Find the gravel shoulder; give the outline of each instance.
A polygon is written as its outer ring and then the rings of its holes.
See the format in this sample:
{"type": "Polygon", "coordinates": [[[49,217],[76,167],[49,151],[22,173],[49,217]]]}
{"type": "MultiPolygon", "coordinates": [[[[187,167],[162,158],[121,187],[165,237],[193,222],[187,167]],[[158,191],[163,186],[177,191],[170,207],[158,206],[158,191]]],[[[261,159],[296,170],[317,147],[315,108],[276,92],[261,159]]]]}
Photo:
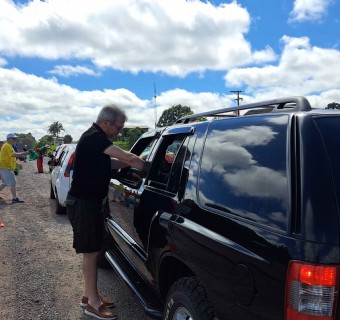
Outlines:
{"type": "MultiPolygon", "coordinates": [[[[45,173],[37,173],[36,161],[23,163],[23,168],[17,177],[17,192],[19,197],[23,199],[25,203],[11,204],[11,194],[7,187],[0,192],[0,221],[5,225],[0,230],[0,320],[29,319],[64,320],[93,319],[83,313],[83,309],[79,305],[79,301],[82,294],[83,283],[81,267],[81,255],[76,255],[72,247],[72,231],[66,215],[56,215],[55,210],[55,200],[50,199],[50,176],[47,165],[44,164],[45,173]]],[[[99,269],[99,288],[101,293],[115,299],[119,320],[150,320],[143,311],[138,302],[125,285],[112,269],[99,269]]]]}

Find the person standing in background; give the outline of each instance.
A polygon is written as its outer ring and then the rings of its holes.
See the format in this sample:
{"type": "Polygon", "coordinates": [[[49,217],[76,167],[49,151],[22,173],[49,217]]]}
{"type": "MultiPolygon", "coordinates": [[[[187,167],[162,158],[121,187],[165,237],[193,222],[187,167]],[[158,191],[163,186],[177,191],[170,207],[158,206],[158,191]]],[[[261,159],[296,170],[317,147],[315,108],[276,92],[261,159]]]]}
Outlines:
{"type": "MultiPolygon", "coordinates": [[[[23,151],[27,152],[28,151],[27,146],[28,145],[24,145],[23,150],[23,151]]],[[[27,157],[25,155],[23,158],[24,163],[25,162],[27,161],[27,157]]]]}
{"type": "Polygon", "coordinates": [[[43,173],[43,158],[46,154],[49,147],[49,145],[46,145],[41,147],[36,148],[36,151],[39,157],[38,157],[37,161],[37,165],[38,173],[43,173]]]}
{"type": "MultiPolygon", "coordinates": [[[[5,187],[3,186],[2,188],[3,183],[2,185],[2,178],[0,173],[0,191],[5,187]]],[[[1,150],[1,149],[3,145],[3,141],[1,139],[0,142],[0,152],[1,150]]]]}
{"type": "MultiPolygon", "coordinates": [[[[0,151],[1,153],[1,149],[3,145],[3,141],[1,139],[0,142],[0,151]]],[[[0,174],[0,185],[1,191],[3,187],[1,189],[2,184],[3,186],[2,182],[2,178],[0,174]]],[[[4,227],[4,223],[0,221],[0,227],[4,227]]],[[[2,199],[1,196],[0,199],[2,199]]]]}
{"type": "Polygon", "coordinates": [[[13,145],[15,144],[17,136],[13,133],[9,133],[7,136],[7,142],[3,144],[3,145],[0,151],[0,174],[2,177],[2,182],[0,186],[1,191],[5,186],[9,186],[11,191],[12,197],[12,203],[20,203],[25,201],[18,198],[16,192],[16,180],[15,176],[14,171],[17,165],[21,170],[23,165],[16,163],[16,158],[19,157],[30,154],[30,152],[14,152],[13,145]]]}

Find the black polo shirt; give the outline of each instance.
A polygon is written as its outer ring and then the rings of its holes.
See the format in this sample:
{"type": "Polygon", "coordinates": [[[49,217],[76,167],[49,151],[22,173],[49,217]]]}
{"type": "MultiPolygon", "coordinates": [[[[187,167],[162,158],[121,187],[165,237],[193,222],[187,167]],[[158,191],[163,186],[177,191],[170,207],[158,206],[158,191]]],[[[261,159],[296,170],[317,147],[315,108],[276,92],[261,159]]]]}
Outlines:
{"type": "Polygon", "coordinates": [[[69,192],[70,195],[85,200],[101,200],[107,196],[109,183],[111,178],[111,163],[110,156],[103,153],[112,143],[100,127],[95,122],[87,131],[85,131],[82,135],[77,145],[74,162],[73,180],[69,192]]]}

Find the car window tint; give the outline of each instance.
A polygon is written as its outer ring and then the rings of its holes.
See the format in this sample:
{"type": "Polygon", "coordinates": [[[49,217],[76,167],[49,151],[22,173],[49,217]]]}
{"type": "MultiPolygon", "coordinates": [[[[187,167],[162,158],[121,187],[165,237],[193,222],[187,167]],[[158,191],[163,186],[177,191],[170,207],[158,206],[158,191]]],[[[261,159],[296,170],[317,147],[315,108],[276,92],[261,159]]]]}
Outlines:
{"type": "Polygon", "coordinates": [[[60,156],[60,160],[58,164],[61,166],[62,166],[65,158],[68,152],[66,151],[68,150],[64,150],[60,156]]]}
{"type": "Polygon", "coordinates": [[[183,168],[183,164],[190,159],[190,153],[187,146],[188,145],[189,137],[184,140],[183,142],[179,148],[174,152],[176,152],[176,156],[174,161],[173,162],[169,177],[167,188],[168,191],[175,193],[177,193],[181,180],[183,168]]]}
{"type": "Polygon", "coordinates": [[[256,116],[224,120],[219,120],[212,122],[209,128],[203,153],[199,181],[199,199],[202,204],[228,214],[233,214],[276,228],[285,230],[287,222],[286,214],[288,207],[287,162],[286,158],[288,115],[271,115],[266,117],[260,117],[256,116]]]}
{"type": "MultiPolygon", "coordinates": [[[[147,160],[153,148],[153,147],[157,140],[156,139],[152,139],[141,152],[142,153],[138,154],[140,158],[144,159],[142,160],[147,160]]],[[[151,140],[150,139],[150,138],[148,139],[144,139],[147,141],[151,140]]]]}
{"type": "MultiPolygon", "coordinates": [[[[187,136],[182,134],[180,135],[172,135],[164,137],[164,138],[157,151],[150,173],[150,181],[149,185],[154,186],[161,189],[167,189],[168,184],[171,171],[176,158],[181,148],[182,144],[186,137],[187,136]]],[[[175,192],[175,186],[173,182],[171,184],[171,190],[175,192]]],[[[179,158],[178,162],[181,166],[183,162],[183,158],[181,161],[179,158]]]]}

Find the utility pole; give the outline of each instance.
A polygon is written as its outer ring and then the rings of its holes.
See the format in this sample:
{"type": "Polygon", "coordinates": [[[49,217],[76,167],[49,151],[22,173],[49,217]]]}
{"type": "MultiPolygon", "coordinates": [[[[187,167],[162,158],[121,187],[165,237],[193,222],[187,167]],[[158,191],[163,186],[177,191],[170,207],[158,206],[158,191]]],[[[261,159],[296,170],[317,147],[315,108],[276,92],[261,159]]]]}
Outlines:
{"type": "Polygon", "coordinates": [[[235,90],[233,91],[229,91],[232,93],[236,93],[237,94],[237,98],[235,99],[237,102],[238,107],[240,103],[239,104],[240,100],[243,100],[243,98],[238,95],[243,91],[239,90],[235,90]]]}
{"type": "MultiPolygon", "coordinates": [[[[240,102],[240,100],[244,100],[242,99],[244,98],[240,97],[240,93],[243,91],[240,90],[234,90],[229,92],[234,93],[236,93],[237,94],[237,98],[235,99],[237,102],[237,106],[239,106],[240,102]]],[[[237,110],[237,115],[239,115],[239,110],[237,110]]]]}

